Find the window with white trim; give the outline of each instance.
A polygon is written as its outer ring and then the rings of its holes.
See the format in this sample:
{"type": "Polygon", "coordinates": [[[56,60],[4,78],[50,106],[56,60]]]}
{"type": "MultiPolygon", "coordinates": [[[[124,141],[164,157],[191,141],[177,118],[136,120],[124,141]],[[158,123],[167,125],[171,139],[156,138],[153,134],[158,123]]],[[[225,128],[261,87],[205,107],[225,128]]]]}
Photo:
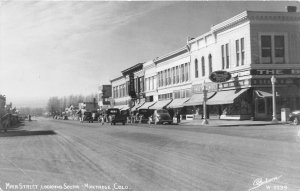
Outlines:
{"type": "Polygon", "coordinates": [[[260,63],[263,64],[282,64],[286,62],[287,60],[287,35],[283,34],[279,34],[273,33],[275,34],[261,34],[260,37],[260,63]]]}

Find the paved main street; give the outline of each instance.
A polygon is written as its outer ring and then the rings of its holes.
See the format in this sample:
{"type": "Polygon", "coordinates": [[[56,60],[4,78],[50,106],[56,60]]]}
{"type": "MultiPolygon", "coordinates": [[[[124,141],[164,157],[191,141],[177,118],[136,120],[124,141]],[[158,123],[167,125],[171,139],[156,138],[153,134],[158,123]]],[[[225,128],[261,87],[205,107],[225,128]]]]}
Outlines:
{"type": "Polygon", "coordinates": [[[38,118],[31,122],[26,121],[24,125],[5,134],[0,133],[0,190],[41,190],[106,190],[119,188],[125,190],[222,190],[265,190],[270,186],[270,190],[300,190],[300,139],[297,135],[297,127],[288,125],[271,125],[267,123],[240,124],[236,125],[230,122],[214,126],[212,122],[209,126],[183,125],[120,125],[114,126],[106,125],[102,126],[98,123],[80,123],[76,121],[66,121],[42,118],[38,118]]]}

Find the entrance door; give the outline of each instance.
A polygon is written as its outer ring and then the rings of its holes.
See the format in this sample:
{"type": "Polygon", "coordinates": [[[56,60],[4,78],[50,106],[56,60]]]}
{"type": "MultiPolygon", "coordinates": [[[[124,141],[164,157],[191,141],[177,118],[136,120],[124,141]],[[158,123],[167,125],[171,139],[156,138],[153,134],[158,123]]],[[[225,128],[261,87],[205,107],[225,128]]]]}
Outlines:
{"type": "Polygon", "coordinates": [[[266,98],[256,98],[255,101],[255,118],[260,119],[267,119],[268,116],[267,113],[268,115],[267,110],[267,102],[266,98]]]}

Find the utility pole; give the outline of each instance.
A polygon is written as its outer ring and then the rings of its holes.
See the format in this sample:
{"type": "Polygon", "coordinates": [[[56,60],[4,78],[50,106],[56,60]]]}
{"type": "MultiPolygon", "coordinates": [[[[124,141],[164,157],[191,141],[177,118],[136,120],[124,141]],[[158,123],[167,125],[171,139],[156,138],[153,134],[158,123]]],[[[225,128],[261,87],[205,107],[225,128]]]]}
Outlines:
{"type": "Polygon", "coordinates": [[[202,125],[206,125],[208,124],[207,115],[206,116],[207,112],[206,110],[208,109],[206,107],[207,95],[208,90],[206,88],[205,82],[204,80],[203,87],[203,118],[202,125]]]}

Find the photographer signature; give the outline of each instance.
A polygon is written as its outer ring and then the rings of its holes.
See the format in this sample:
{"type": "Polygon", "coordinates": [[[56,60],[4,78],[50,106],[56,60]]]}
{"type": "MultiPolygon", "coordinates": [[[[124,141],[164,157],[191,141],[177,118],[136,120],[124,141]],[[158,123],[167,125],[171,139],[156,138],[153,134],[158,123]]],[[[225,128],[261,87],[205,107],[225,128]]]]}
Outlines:
{"type": "Polygon", "coordinates": [[[250,191],[260,187],[266,184],[277,181],[278,180],[283,176],[281,175],[282,176],[275,177],[268,179],[267,177],[264,181],[263,178],[258,178],[254,180],[253,185],[253,186],[255,186],[250,189],[248,190],[250,191]]]}

